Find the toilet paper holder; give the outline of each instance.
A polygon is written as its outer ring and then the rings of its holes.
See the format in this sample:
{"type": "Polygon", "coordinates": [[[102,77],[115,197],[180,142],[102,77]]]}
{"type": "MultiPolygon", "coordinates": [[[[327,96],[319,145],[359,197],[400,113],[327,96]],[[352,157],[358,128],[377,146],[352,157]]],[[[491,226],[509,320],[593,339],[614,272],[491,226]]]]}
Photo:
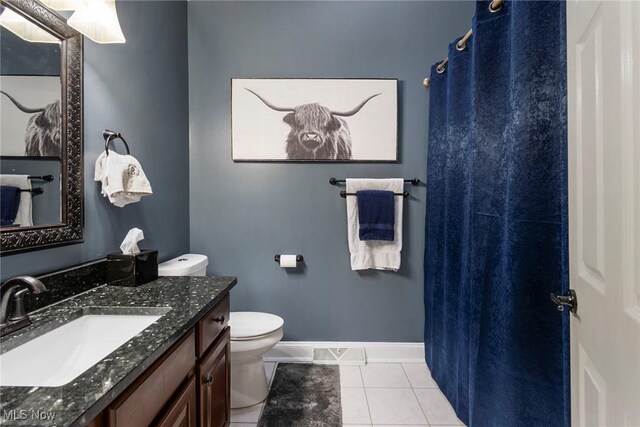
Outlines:
{"type": "MultiPolygon", "coordinates": [[[[302,262],[304,259],[302,255],[296,255],[296,261],[298,262],[302,262]]],[[[280,262],[280,254],[278,254],[274,256],[274,261],[279,264],[280,262]]]]}

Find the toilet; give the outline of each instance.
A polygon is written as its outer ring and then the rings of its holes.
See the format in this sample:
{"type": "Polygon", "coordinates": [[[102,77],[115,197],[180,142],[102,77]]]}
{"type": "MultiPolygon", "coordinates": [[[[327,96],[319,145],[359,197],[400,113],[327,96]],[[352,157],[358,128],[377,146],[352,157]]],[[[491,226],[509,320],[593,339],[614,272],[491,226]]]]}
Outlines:
{"type": "Polygon", "coordinates": [[[205,276],[208,263],[208,256],[197,254],[184,254],[158,265],[158,276],[205,276]]]}
{"type": "MultiPolygon", "coordinates": [[[[255,405],[265,400],[269,390],[268,381],[265,371],[262,355],[271,349],[282,339],[284,320],[280,317],[272,314],[257,312],[231,312],[228,324],[230,328],[231,341],[230,345],[231,361],[231,408],[241,408],[255,405]]],[[[205,276],[208,263],[208,256],[197,254],[184,254],[158,265],[158,276],[205,276]]]]}
{"type": "Polygon", "coordinates": [[[272,314],[257,312],[231,312],[229,322],[231,330],[231,408],[241,408],[251,406],[259,403],[266,399],[269,390],[268,381],[265,371],[262,355],[275,346],[283,338],[283,328],[284,320],[280,317],[272,314]]]}

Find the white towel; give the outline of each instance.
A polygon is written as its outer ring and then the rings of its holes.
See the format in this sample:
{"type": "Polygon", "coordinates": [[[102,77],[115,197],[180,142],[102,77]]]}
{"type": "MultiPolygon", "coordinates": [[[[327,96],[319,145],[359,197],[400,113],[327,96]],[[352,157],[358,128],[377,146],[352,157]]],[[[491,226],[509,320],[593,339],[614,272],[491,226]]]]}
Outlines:
{"type": "Polygon", "coordinates": [[[122,207],[128,204],[140,201],[141,197],[152,194],[151,186],[140,164],[137,159],[130,155],[121,155],[111,150],[108,155],[104,152],[100,155],[96,161],[94,180],[102,182],[102,195],[108,198],[111,203],[118,207],[122,207]]]}
{"type": "MultiPolygon", "coordinates": [[[[22,191],[21,193],[19,206],[14,224],[22,227],[31,226],[33,225],[32,209],[32,193],[29,191],[22,191]]],[[[0,185],[17,187],[23,190],[32,190],[31,180],[28,179],[28,175],[14,175],[2,174],[0,177],[0,185]]]]}
{"type": "MultiPolygon", "coordinates": [[[[347,196],[347,220],[349,249],[351,254],[351,270],[373,269],[398,271],[401,261],[402,237],[403,198],[395,195],[395,212],[394,241],[360,241],[359,236],[359,220],[357,200],[357,196],[347,196]]],[[[346,193],[354,193],[361,190],[383,190],[401,194],[404,190],[404,182],[402,178],[395,179],[346,179],[346,193]]]]}

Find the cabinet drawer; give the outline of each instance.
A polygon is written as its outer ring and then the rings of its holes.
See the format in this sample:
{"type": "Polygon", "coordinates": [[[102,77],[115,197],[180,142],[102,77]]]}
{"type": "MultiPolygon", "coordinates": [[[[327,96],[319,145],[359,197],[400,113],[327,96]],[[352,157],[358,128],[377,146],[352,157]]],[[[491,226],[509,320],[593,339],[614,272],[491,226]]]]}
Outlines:
{"type": "Polygon", "coordinates": [[[145,426],[150,424],[162,411],[176,391],[187,377],[192,373],[195,366],[195,334],[192,329],[185,337],[165,353],[166,354],[150,368],[107,409],[108,427],[118,427],[145,426]]]}
{"type": "Polygon", "coordinates": [[[197,326],[198,336],[198,341],[197,356],[200,357],[207,351],[209,347],[216,339],[223,330],[227,327],[229,318],[229,296],[227,295],[199,321],[197,326]]]}

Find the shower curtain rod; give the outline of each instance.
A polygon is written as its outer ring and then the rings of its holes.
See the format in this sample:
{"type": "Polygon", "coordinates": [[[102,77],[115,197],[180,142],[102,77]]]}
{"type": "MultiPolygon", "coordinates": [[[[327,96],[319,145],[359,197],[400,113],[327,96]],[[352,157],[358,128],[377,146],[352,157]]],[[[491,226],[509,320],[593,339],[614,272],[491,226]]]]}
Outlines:
{"type": "MultiPolygon", "coordinates": [[[[456,49],[459,51],[463,51],[466,47],[466,45],[470,38],[472,37],[473,33],[472,29],[469,29],[465,35],[456,43],[456,49]]],[[[493,13],[498,12],[502,7],[504,0],[493,0],[489,6],[489,10],[493,13]]],[[[443,73],[449,60],[447,55],[443,60],[437,67],[436,70],[439,73],[443,73]]],[[[423,80],[423,87],[428,88],[431,83],[431,79],[428,77],[423,80]]]]}

